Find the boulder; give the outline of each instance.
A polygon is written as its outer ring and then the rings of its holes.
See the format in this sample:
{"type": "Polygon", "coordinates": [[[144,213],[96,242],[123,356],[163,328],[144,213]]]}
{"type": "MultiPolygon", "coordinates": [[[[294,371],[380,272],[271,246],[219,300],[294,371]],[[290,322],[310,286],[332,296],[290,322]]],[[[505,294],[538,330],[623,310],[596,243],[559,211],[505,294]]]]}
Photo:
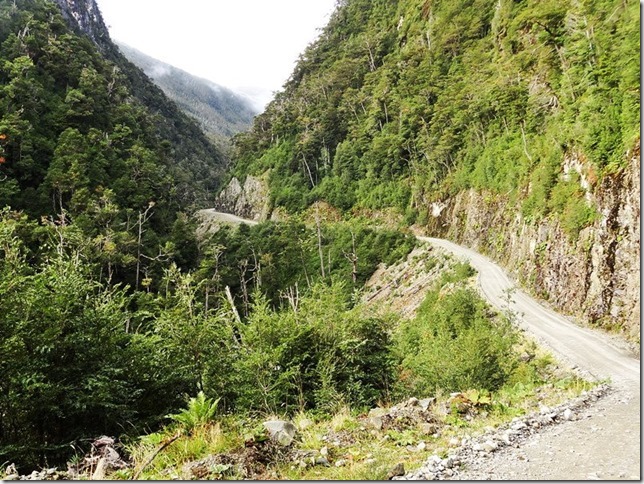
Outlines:
{"type": "Polygon", "coordinates": [[[426,398],[419,401],[419,404],[423,411],[427,411],[430,406],[431,405],[435,402],[435,398],[426,398]]]}
{"type": "Polygon", "coordinates": [[[284,446],[289,446],[293,442],[296,432],[296,428],[294,424],[290,422],[281,420],[265,421],[263,425],[267,430],[272,441],[284,446]]]}

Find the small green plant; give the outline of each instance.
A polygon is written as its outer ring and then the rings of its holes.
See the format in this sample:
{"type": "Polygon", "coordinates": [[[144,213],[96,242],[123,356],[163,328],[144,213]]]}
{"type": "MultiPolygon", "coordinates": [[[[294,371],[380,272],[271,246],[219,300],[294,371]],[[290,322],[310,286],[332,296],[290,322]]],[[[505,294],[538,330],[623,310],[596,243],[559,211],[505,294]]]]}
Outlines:
{"type": "Polygon", "coordinates": [[[197,427],[205,425],[212,421],[217,409],[220,399],[213,400],[206,398],[204,393],[200,391],[196,398],[190,398],[187,408],[176,414],[170,414],[165,416],[182,425],[185,431],[189,433],[197,427]]]}
{"type": "Polygon", "coordinates": [[[479,406],[481,407],[489,405],[492,403],[492,397],[489,391],[483,390],[471,389],[464,392],[465,397],[470,401],[473,406],[479,406]]]}
{"type": "Polygon", "coordinates": [[[387,434],[392,440],[396,445],[404,447],[411,445],[415,445],[418,441],[417,435],[410,429],[405,429],[401,431],[394,430],[390,430],[387,434]]]}

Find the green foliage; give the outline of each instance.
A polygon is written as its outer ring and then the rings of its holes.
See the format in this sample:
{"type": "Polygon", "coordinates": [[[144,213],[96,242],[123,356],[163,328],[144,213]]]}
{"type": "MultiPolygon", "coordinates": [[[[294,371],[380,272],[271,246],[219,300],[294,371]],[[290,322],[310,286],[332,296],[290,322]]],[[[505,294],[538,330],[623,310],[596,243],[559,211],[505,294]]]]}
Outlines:
{"type": "Polygon", "coordinates": [[[573,240],[577,238],[580,231],[594,221],[596,217],[596,210],[586,201],[583,190],[579,187],[578,177],[574,176],[571,180],[559,182],[552,190],[550,201],[550,206],[553,212],[560,215],[561,225],[565,233],[573,240]]]}
{"type": "Polygon", "coordinates": [[[358,406],[371,405],[384,396],[390,384],[393,366],[390,350],[389,322],[378,318],[365,318],[357,311],[348,309],[347,293],[343,284],[323,285],[314,286],[310,295],[293,300],[290,308],[282,311],[271,310],[265,299],[257,298],[247,324],[240,328],[242,346],[235,367],[238,396],[236,404],[241,409],[261,409],[267,412],[279,412],[310,408],[326,411],[336,410],[349,401],[358,406]]]}
{"type": "MultiPolygon", "coordinates": [[[[105,250],[103,273],[113,282],[137,283],[146,270],[153,281],[158,281],[162,272],[158,264],[160,247],[164,258],[173,256],[167,244],[178,213],[203,205],[209,193],[216,189],[223,159],[199,129],[162,95],[156,87],[121,56],[106,36],[101,42],[101,52],[86,38],[71,32],[55,3],[41,0],[21,0],[0,11],[0,169],[0,204],[24,211],[36,219],[45,216],[75,222],[105,250]],[[136,219],[151,203],[155,204],[139,237],[136,219]],[[92,216],[102,211],[100,222],[92,216]]],[[[180,252],[176,262],[193,263],[180,252]]]]}
{"type": "Polygon", "coordinates": [[[187,408],[176,414],[169,414],[166,417],[178,423],[182,426],[184,431],[189,433],[197,427],[206,425],[212,422],[218,407],[219,399],[214,400],[206,398],[204,393],[200,391],[197,396],[189,399],[187,408]]]}
{"type": "MultiPolygon", "coordinates": [[[[237,137],[233,168],[238,177],[270,171],[269,183],[275,204],[295,213],[322,199],[341,209],[395,207],[402,213],[469,188],[500,194],[513,193],[529,221],[551,214],[548,200],[565,155],[584,154],[598,178],[625,165],[625,154],[639,137],[639,11],[636,4],[617,0],[513,2],[506,0],[477,0],[370,2],[351,0],[340,3],[318,40],[306,49],[284,89],[255,121],[252,131],[237,137]]],[[[572,236],[588,219],[579,207],[557,214],[572,236]]]]}
{"type": "Polygon", "coordinates": [[[461,391],[472,388],[495,390],[501,387],[509,377],[516,362],[512,349],[516,336],[508,321],[502,318],[492,319],[485,304],[475,292],[469,289],[457,288],[452,291],[443,291],[440,285],[429,292],[415,319],[402,324],[397,337],[397,351],[401,360],[399,392],[417,395],[433,395],[438,388],[447,391],[461,391]]]}
{"type": "Polygon", "coordinates": [[[267,222],[250,227],[243,225],[236,229],[224,227],[212,236],[205,249],[219,247],[215,264],[210,264],[205,260],[198,276],[211,281],[210,286],[215,289],[229,286],[235,295],[241,298],[246,311],[249,300],[245,295],[257,288],[266,295],[271,303],[278,304],[287,289],[297,286],[301,292],[319,280],[343,280],[357,288],[364,284],[380,263],[389,264],[406,256],[416,244],[414,237],[392,230],[373,228],[365,221],[353,220],[342,222],[320,222],[321,242],[317,237],[317,227],[306,224],[294,218],[283,223],[267,222]],[[324,264],[324,278],[320,266],[324,264]],[[323,261],[319,260],[321,249],[323,261]],[[355,254],[355,269],[352,261],[355,254]]]}
{"type": "Polygon", "coordinates": [[[145,422],[166,406],[171,398],[159,399],[156,391],[169,383],[168,376],[160,376],[155,373],[165,368],[154,364],[154,359],[140,356],[155,350],[149,341],[127,331],[132,318],[128,308],[130,297],[120,287],[104,287],[91,276],[92,267],[78,250],[72,248],[77,233],[59,228],[54,235],[61,240],[52,255],[36,266],[28,265],[26,250],[19,237],[22,221],[5,214],[1,224],[0,237],[4,253],[0,263],[0,321],[2,361],[0,368],[4,376],[0,384],[0,455],[13,457],[21,464],[34,465],[44,457],[56,460],[68,452],[69,444],[91,433],[117,433],[125,421],[145,422]]]}

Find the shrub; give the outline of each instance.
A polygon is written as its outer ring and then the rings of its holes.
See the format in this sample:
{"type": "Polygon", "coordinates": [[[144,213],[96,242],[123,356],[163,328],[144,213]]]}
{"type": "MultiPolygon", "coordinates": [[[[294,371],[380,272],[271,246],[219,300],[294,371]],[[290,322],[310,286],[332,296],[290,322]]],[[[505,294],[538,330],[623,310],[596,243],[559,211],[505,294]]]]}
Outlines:
{"type": "Polygon", "coordinates": [[[199,392],[197,397],[189,399],[187,408],[176,414],[169,414],[166,417],[182,425],[186,432],[190,432],[196,428],[207,424],[211,422],[217,410],[219,399],[214,400],[206,398],[204,392],[199,392]]]}
{"type": "Polygon", "coordinates": [[[439,286],[429,293],[416,318],[402,325],[399,332],[396,349],[400,357],[400,379],[398,391],[405,394],[429,395],[440,389],[447,391],[460,391],[472,388],[496,390],[505,382],[512,370],[516,359],[511,351],[516,336],[506,318],[491,318],[487,306],[473,290],[461,288],[446,294],[441,294],[439,286]]]}

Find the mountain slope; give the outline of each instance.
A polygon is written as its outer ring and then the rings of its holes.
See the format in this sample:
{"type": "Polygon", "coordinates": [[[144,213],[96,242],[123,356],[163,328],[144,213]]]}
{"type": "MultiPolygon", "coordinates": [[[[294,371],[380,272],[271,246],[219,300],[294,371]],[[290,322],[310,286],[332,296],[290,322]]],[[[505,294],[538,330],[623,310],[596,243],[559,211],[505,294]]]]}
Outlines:
{"type": "Polygon", "coordinates": [[[347,0],[341,3],[317,41],[306,49],[285,88],[255,121],[252,132],[239,137],[233,174],[240,179],[267,174],[272,204],[296,213],[319,199],[346,210],[378,210],[393,206],[408,224],[415,222],[434,233],[464,240],[512,266],[522,280],[540,295],[594,323],[626,328],[634,338],[639,332],[639,296],[635,287],[639,257],[639,185],[632,175],[639,171],[639,10],[634,2],[599,0],[593,2],[481,0],[347,0]]]}
{"type": "Polygon", "coordinates": [[[123,43],[117,43],[118,47],[129,60],[144,71],[164,92],[171,99],[186,113],[198,121],[205,132],[220,138],[228,138],[249,128],[256,113],[249,100],[224,87],[192,75],[182,70],[153,58],[123,43]]]}
{"type": "MultiPolygon", "coordinates": [[[[117,172],[118,167],[132,157],[136,146],[149,151],[139,153],[138,159],[150,159],[150,169],[159,168],[150,178],[166,178],[167,182],[151,181],[150,189],[155,192],[159,186],[168,186],[169,206],[185,209],[194,204],[205,205],[210,193],[216,189],[225,159],[193,121],[183,114],[144,74],[125,59],[111,42],[94,1],[58,0],[63,10],[49,2],[26,0],[0,6],[0,55],[5,63],[0,74],[2,83],[0,129],[5,137],[3,171],[8,180],[0,195],[0,202],[36,215],[48,214],[52,209],[53,169],[64,150],[65,136],[75,130],[80,136],[74,149],[80,152],[96,148],[109,160],[95,173],[86,173],[88,178],[77,186],[66,188],[61,199],[72,196],[82,186],[91,193],[98,186],[114,189],[125,206],[129,197],[115,180],[128,171],[117,172]],[[98,140],[102,138],[104,146],[98,148],[98,140]]],[[[87,157],[98,163],[96,155],[87,153],[87,157]]],[[[71,209],[66,200],[62,200],[65,209],[71,209]]],[[[153,195],[161,200],[166,197],[153,195]]]]}
{"type": "Polygon", "coordinates": [[[155,118],[154,122],[158,130],[158,135],[172,143],[172,155],[176,162],[196,174],[197,183],[193,186],[186,186],[181,190],[188,196],[192,193],[194,199],[200,199],[201,205],[217,186],[218,180],[227,161],[223,155],[208,139],[194,120],[187,116],[136,66],[125,57],[111,39],[95,0],[52,0],[58,5],[69,27],[77,33],[89,37],[105,60],[115,65],[124,77],[123,81],[134,98],[143,105],[155,118]]]}

